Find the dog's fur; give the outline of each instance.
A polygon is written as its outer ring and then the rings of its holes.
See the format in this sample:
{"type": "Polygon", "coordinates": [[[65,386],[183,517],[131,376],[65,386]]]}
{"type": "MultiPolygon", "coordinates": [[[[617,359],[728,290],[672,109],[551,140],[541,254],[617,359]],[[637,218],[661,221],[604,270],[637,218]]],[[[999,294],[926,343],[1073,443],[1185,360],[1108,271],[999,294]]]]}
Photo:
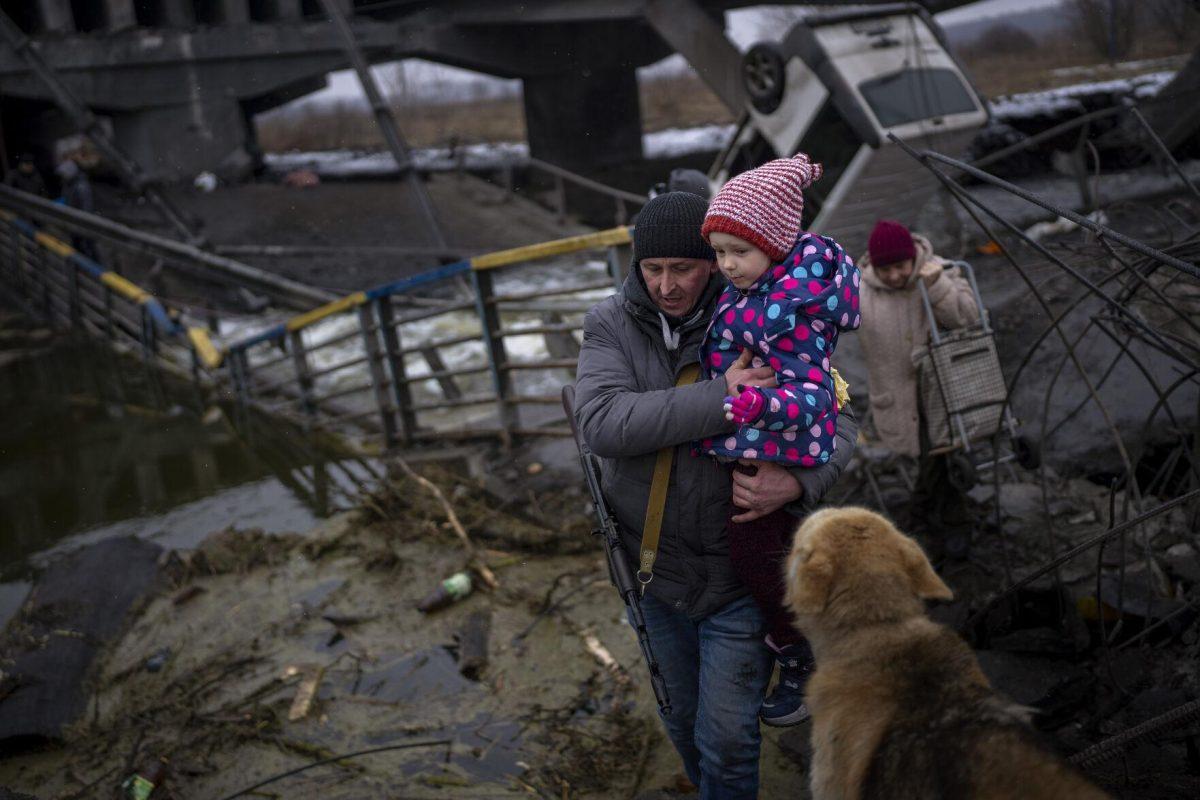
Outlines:
{"type": "Polygon", "coordinates": [[[807,700],[812,716],[812,794],[818,800],[905,799],[1024,800],[1108,797],[1038,743],[1028,725],[1028,711],[994,693],[969,647],[954,632],[927,619],[923,599],[951,599],[952,592],[935,573],[918,544],[877,513],[858,508],[825,509],[812,515],[799,527],[787,565],[787,603],[814,650],[817,668],[807,687],[807,700]]]}

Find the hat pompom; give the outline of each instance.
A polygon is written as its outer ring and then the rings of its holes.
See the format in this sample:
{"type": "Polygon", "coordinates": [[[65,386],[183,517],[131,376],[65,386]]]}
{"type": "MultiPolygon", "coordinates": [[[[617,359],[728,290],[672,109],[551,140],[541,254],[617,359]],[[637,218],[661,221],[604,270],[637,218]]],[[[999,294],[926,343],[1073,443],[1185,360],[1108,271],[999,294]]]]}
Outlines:
{"type": "Polygon", "coordinates": [[[821,164],[814,162],[804,153],[799,153],[791,159],[797,165],[797,173],[800,177],[800,185],[801,189],[806,189],[823,176],[823,168],[821,164]]]}

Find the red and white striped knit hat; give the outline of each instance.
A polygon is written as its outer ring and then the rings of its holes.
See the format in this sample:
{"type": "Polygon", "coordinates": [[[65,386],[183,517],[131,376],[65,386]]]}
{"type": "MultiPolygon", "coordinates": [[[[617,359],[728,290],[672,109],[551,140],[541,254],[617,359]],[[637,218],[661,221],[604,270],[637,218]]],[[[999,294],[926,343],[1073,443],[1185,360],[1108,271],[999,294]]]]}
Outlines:
{"type": "Polygon", "coordinates": [[[712,232],[725,232],[749,242],[766,253],[772,263],[780,262],[794,245],[801,231],[801,220],[804,203],[803,190],[820,178],[823,172],[821,165],[811,161],[807,155],[801,153],[793,157],[773,160],[757,168],[737,175],[723,186],[710,203],[700,234],[707,240],[712,232]]]}

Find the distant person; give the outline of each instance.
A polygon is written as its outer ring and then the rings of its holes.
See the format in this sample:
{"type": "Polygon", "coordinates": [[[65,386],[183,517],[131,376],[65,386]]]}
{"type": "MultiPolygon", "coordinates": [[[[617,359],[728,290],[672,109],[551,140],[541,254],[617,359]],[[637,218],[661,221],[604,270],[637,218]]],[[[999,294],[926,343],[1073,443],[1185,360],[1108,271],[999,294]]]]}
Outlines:
{"type": "Polygon", "coordinates": [[[49,197],[45,182],[35,163],[33,156],[29,154],[23,154],[18,157],[15,169],[10,170],[6,184],[15,189],[44,198],[49,197]]]}
{"type": "Polygon", "coordinates": [[[655,184],[651,189],[649,194],[650,198],[670,192],[687,192],[701,197],[707,201],[711,199],[712,193],[711,184],[706,174],[696,169],[684,168],[676,168],[671,171],[668,181],[655,184]]]}
{"type": "Polygon", "coordinates": [[[912,529],[921,534],[932,557],[962,558],[968,554],[973,521],[965,496],[950,484],[947,457],[929,455],[930,439],[919,399],[917,373],[911,354],[929,342],[930,328],[917,282],[924,282],[937,324],[944,328],[961,328],[978,322],[979,313],[972,289],[958,268],[947,268],[943,259],[934,254],[929,240],[893,220],[879,220],[869,236],[868,253],[858,260],[863,277],[861,292],[862,323],[859,332],[867,364],[871,413],[876,431],[883,445],[896,454],[918,456],[918,474],[911,501],[912,529]]]}
{"type": "MultiPolygon", "coordinates": [[[[59,164],[56,171],[62,182],[62,195],[65,206],[88,213],[93,213],[95,209],[92,186],[85,172],[72,157],[59,164]]],[[[89,237],[72,234],[71,239],[72,247],[82,255],[95,261],[99,260],[95,242],[89,237]]]]}

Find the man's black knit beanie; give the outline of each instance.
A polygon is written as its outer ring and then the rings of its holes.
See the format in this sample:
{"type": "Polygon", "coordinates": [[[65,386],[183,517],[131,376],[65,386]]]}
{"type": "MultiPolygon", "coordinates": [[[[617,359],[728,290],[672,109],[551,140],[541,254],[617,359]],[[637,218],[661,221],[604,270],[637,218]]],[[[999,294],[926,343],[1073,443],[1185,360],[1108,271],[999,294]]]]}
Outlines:
{"type": "Polygon", "coordinates": [[[707,201],[698,195],[677,191],[659,195],[650,200],[637,215],[633,235],[635,264],[647,258],[689,258],[715,261],[715,252],[701,236],[700,232],[708,205],[707,201]]]}

